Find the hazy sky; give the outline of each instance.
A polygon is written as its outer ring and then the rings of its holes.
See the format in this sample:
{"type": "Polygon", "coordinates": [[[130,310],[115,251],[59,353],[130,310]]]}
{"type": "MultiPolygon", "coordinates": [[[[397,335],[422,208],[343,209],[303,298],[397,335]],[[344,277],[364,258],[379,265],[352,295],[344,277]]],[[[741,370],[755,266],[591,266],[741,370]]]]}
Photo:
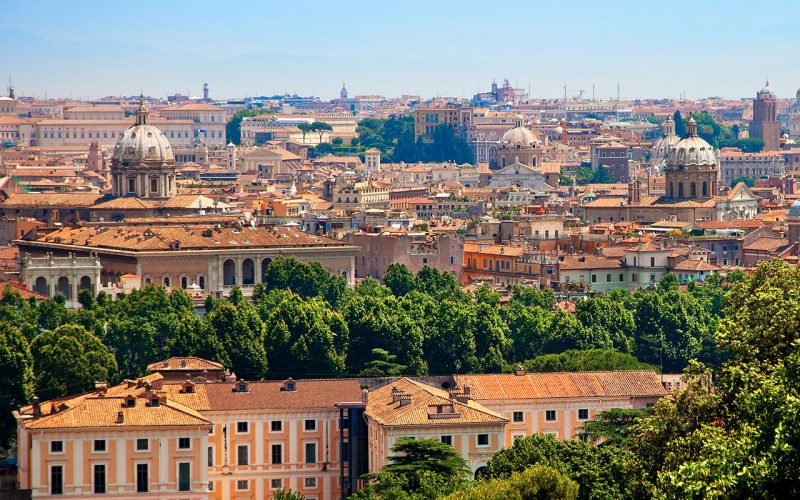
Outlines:
{"type": "Polygon", "coordinates": [[[583,88],[589,97],[595,83],[597,97],[615,96],[618,82],[623,97],[676,97],[683,91],[690,98],[707,96],[752,97],[767,77],[779,96],[794,96],[800,82],[800,2],[719,0],[623,1],[468,1],[415,0],[329,1],[211,1],[3,0],[0,8],[0,88],[4,91],[9,75],[20,94],[40,97],[90,97],[140,93],[156,96],[187,92],[199,96],[203,82],[209,82],[212,97],[238,97],[288,92],[333,98],[346,80],[350,94],[404,94],[469,96],[507,78],[522,87],[531,87],[533,96],[558,97],[565,83],[571,96],[583,88]]]}

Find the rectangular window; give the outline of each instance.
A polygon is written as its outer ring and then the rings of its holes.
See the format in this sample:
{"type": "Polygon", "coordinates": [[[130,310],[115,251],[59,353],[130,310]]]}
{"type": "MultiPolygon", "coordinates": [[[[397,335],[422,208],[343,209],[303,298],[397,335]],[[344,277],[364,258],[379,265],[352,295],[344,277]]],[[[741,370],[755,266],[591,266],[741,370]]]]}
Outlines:
{"type": "Polygon", "coordinates": [[[191,449],[191,442],[190,438],[186,437],[182,437],[178,439],[178,449],[186,450],[191,449]]]}
{"type": "Polygon", "coordinates": [[[102,494],[106,493],[106,466],[103,464],[95,464],[93,468],[94,479],[93,492],[96,494],[102,494]]]}
{"type": "Polygon", "coordinates": [[[316,443],[305,443],[305,463],[317,463],[317,456],[316,443]]]}
{"type": "Polygon", "coordinates": [[[249,465],[249,447],[246,445],[238,445],[237,448],[237,465],[249,465]]]}
{"type": "Polygon", "coordinates": [[[487,434],[478,434],[477,437],[477,446],[480,447],[485,447],[489,446],[489,435],[487,434]]]}
{"type": "Polygon", "coordinates": [[[271,444],[271,464],[282,464],[282,444],[271,444]]]}
{"type": "Polygon", "coordinates": [[[546,411],[546,415],[545,417],[546,421],[556,421],[556,411],[554,410],[548,410],[546,411]]]}
{"type": "Polygon", "coordinates": [[[307,488],[316,488],[317,482],[316,477],[310,477],[304,479],[304,486],[307,488]]]}
{"type": "Polygon", "coordinates": [[[655,267],[655,257],[651,257],[650,260],[650,265],[651,267],[655,267]]]}
{"type": "Polygon", "coordinates": [[[245,434],[249,432],[249,427],[248,422],[244,421],[245,422],[237,422],[237,433],[243,433],[245,434]]]}
{"type": "Polygon", "coordinates": [[[282,479],[280,478],[275,478],[271,479],[270,484],[271,489],[281,489],[282,487],[282,479]]]}
{"type": "Polygon", "coordinates": [[[514,411],[513,414],[513,422],[523,422],[524,417],[523,416],[523,412],[521,411],[514,411]]]}
{"type": "Polygon", "coordinates": [[[93,451],[96,452],[105,452],[106,450],[106,441],[102,439],[95,439],[93,443],[93,451]]]}
{"type": "Polygon", "coordinates": [[[452,446],[452,436],[450,435],[442,435],[440,439],[442,443],[448,445],[452,446]]]}
{"type": "Polygon", "coordinates": [[[245,491],[249,489],[249,481],[247,480],[237,480],[236,485],[236,490],[239,491],[245,491]]]}
{"type": "Polygon", "coordinates": [[[589,416],[589,410],[587,409],[579,409],[578,412],[578,419],[581,420],[588,420],[589,416]]]}
{"type": "Polygon", "coordinates": [[[55,454],[59,453],[63,453],[63,441],[51,441],[50,446],[50,452],[55,454]]]}
{"type": "Polygon", "coordinates": [[[612,281],[611,274],[607,274],[607,282],[611,283],[610,282],[612,281]]]}
{"type": "Polygon", "coordinates": [[[214,447],[210,446],[207,449],[207,460],[209,468],[214,466],[214,447]]]}
{"type": "Polygon", "coordinates": [[[150,190],[153,194],[154,193],[158,191],[158,180],[154,178],[150,179],[150,190]]]}
{"type": "Polygon", "coordinates": [[[282,421],[277,420],[271,422],[271,432],[281,432],[282,430],[282,421]]]}
{"type": "Polygon", "coordinates": [[[149,449],[149,439],[145,438],[140,438],[136,440],[136,451],[148,451],[149,449]]]}
{"type": "Polygon", "coordinates": [[[597,281],[597,277],[594,273],[593,275],[592,273],[591,278],[592,283],[596,283],[597,281]]]}
{"type": "Polygon", "coordinates": [[[306,431],[312,431],[316,430],[316,420],[314,419],[306,419],[304,425],[305,432],[306,431]]]}
{"type": "Polygon", "coordinates": [[[136,464],[136,492],[149,492],[149,470],[148,464],[136,464]]]}
{"type": "Polygon", "coordinates": [[[182,462],[178,464],[178,491],[190,491],[191,487],[191,480],[190,475],[191,467],[191,463],[187,462],[182,462]]]}
{"type": "Polygon", "coordinates": [[[50,478],[51,492],[52,495],[59,495],[63,494],[63,466],[59,465],[55,465],[50,468],[51,474],[50,478]]]}

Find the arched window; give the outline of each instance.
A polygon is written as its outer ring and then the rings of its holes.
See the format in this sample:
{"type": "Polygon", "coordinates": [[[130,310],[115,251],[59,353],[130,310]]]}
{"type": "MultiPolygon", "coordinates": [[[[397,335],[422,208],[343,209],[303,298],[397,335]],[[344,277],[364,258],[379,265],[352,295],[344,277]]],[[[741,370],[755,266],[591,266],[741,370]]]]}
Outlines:
{"type": "Polygon", "coordinates": [[[242,263],[242,285],[255,285],[255,266],[253,260],[249,258],[245,258],[242,263]]]}
{"type": "Polygon", "coordinates": [[[678,196],[679,198],[683,198],[684,196],[684,185],[681,181],[679,184],[678,182],[678,196]]]}
{"type": "Polygon", "coordinates": [[[92,288],[92,282],[90,277],[88,276],[83,276],[80,280],[79,285],[79,289],[82,290],[91,290],[92,288]]]}
{"type": "Polygon", "coordinates": [[[234,261],[230,259],[226,259],[223,264],[223,286],[232,286],[236,285],[236,266],[234,261]]]}
{"type": "Polygon", "coordinates": [[[35,281],[34,288],[34,292],[42,295],[49,296],[49,289],[48,284],[46,278],[42,277],[38,277],[35,281]]]}
{"type": "Polygon", "coordinates": [[[56,291],[62,295],[67,299],[71,299],[70,294],[70,285],[68,277],[60,277],[57,282],[57,286],[56,291]]]}
{"type": "Polygon", "coordinates": [[[164,287],[169,288],[171,283],[170,277],[166,276],[164,277],[162,282],[164,287]]]}
{"type": "Polygon", "coordinates": [[[690,196],[692,197],[696,197],[697,195],[696,188],[696,184],[693,182],[691,182],[690,185],[690,196]]]}
{"type": "Polygon", "coordinates": [[[200,288],[201,289],[205,289],[205,278],[203,275],[199,275],[198,278],[198,285],[200,288]]]}
{"type": "Polygon", "coordinates": [[[708,196],[708,189],[707,182],[703,182],[702,185],[702,196],[704,197],[708,196]]]}
{"type": "Polygon", "coordinates": [[[181,288],[186,289],[188,286],[188,280],[187,276],[181,276],[180,280],[181,288]]]}
{"type": "Polygon", "coordinates": [[[672,182],[670,182],[669,187],[669,197],[672,198],[674,197],[674,183],[672,182]]]}
{"type": "Polygon", "coordinates": [[[268,257],[261,260],[261,279],[262,283],[266,281],[267,272],[267,268],[271,262],[273,260],[272,259],[268,257]]]}

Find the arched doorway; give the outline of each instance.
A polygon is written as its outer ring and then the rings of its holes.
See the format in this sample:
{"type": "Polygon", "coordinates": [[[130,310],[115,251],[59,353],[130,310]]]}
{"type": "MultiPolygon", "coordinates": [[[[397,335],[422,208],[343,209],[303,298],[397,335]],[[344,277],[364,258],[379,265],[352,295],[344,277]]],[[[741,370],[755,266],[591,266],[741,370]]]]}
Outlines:
{"type": "Polygon", "coordinates": [[[476,480],[480,480],[484,478],[486,474],[487,470],[486,466],[482,466],[477,468],[474,474],[474,479],[476,480]]]}
{"type": "Polygon", "coordinates": [[[42,277],[38,277],[35,281],[33,291],[39,294],[47,296],[49,295],[49,289],[48,284],[46,278],[42,277]]]}
{"type": "Polygon", "coordinates": [[[79,290],[92,290],[92,285],[91,278],[88,276],[84,276],[80,279],[79,286],[79,290]]]}
{"type": "Polygon", "coordinates": [[[62,294],[67,300],[71,299],[70,294],[70,285],[68,277],[60,277],[57,282],[56,292],[62,294]]]}
{"type": "Polygon", "coordinates": [[[253,260],[249,258],[245,258],[242,263],[242,285],[255,285],[255,266],[253,260]]]}
{"type": "Polygon", "coordinates": [[[223,262],[223,286],[232,286],[236,285],[236,272],[234,260],[228,259],[223,262]]]}
{"type": "Polygon", "coordinates": [[[264,258],[261,262],[261,281],[262,283],[266,281],[266,278],[267,268],[272,261],[272,259],[268,257],[264,258]]]}

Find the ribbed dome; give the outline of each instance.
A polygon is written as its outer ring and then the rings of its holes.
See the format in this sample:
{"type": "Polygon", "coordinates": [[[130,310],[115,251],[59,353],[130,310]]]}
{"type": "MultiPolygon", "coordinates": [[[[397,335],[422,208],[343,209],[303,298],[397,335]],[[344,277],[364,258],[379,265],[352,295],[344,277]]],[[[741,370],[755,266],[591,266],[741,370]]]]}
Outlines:
{"type": "Polygon", "coordinates": [[[775,93],[771,86],[769,85],[769,81],[767,80],[765,85],[757,94],[757,95],[762,96],[775,96],[775,93]]]}
{"type": "Polygon", "coordinates": [[[670,167],[674,167],[692,165],[716,165],[717,159],[713,147],[706,141],[697,135],[696,130],[696,121],[690,117],[686,124],[687,132],[687,136],[679,141],[674,145],[669,153],[667,164],[670,167]]]}
{"type": "Polygon", "coordinates": [[[800,199],[797,199],[790,207],[788,216],[792,218],[800,218],[800,199]]]}
{"type": "Polygon", "coordinates": [[[672,135],[667,135],[660,138],[655,142],[651,150],[651,158],[667,158],[672,148],[681,140],[677,135],[671,134],[672,135]]]}
{"type": "Polygon", "coordinates": [[[499,143],[514,146],[518,145],[527,147],[539,144],[539,141],[533,133],[522,124],[522,118],[518,115],[515,123],[515,127],[505,132],[499,143]]]}
{"type": "Polygon", "coordinates": [[[136,114],[136,121],[134,125],[127,129],[116,143],[111,160],[121,165],[132,165],[152,163],[174,162],[174,155],[170,144],[165,134],[156,127],[147,123],[147,113],[142,100],[136,114]]]}

